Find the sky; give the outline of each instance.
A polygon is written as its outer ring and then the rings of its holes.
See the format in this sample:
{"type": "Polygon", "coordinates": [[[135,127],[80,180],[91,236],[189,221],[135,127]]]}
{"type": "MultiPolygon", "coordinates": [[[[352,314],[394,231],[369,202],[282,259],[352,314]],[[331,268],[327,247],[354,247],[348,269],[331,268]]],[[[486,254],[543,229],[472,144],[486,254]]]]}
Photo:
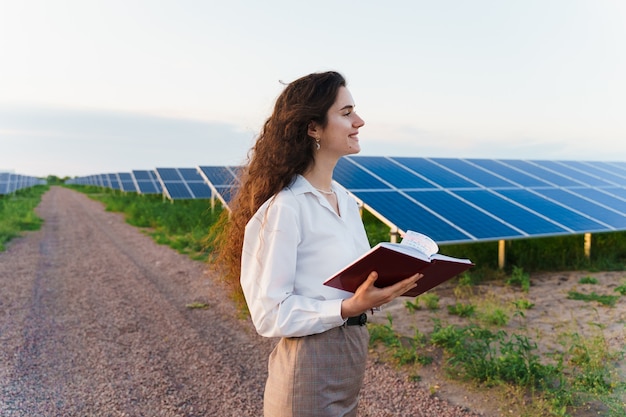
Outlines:
{"type": "Polygon", "coordinates": [[[76,176],[162,167],[186,167],[241,164],[285,83],[312,72],[335,70],[343,73],[365,126],[360,129],[361,155],[469,158],[587,160],[626,161],[626,2],[619,0],[523,0],[353,1],[319,0],[315,2],[234,0],[225,1],[173,0],[0,0],[0,169],[33,176],[76,176]]]}

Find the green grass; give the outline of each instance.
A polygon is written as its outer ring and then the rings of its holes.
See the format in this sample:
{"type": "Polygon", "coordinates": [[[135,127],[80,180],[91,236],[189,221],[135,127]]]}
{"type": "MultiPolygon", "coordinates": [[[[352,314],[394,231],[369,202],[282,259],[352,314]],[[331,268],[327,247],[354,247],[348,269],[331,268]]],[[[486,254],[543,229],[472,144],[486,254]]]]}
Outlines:
{"type": "Polygon", "coordinates": [[[477,308],[473,305],[458,302],[452,305],[448,305],[447,307],[449,314],[454,315],[461,317],[470,317],[474,315],[477,308]]]}
{"type": "Polygon", "coordinates": [[[427,292],[417,297],[420,299],[419,300],[423,301],[425,305],[428,310],[435,310],[439,309],[439,302],[440,298],[439,297],[436,293],[431,292],[427,292]]]}
{"type": "MultiPolygon", "coordinates": [[[[370,323],[372,348],[382,344],[386,350],[382,358],[400,366],[415,379],[419,380],[419,369],[429,363],[419,358],[431,358],[438,348],[443,356],[442,368],[448,377],[483,389],[485,393],[515,414],[525,417],[538,416],[566,416],[577,415],[578,411],[592,406],[602,415],[613,417],[622,416],[626,405],[626,383],[615,365],[623,360],[626,351],[609,351],[609,344],[598,327],[598,335],[583,337],[575,333],[558,334],[562,347],[539,353],[538,342],[531,337],[528,331],[533,322],[524,322],[525,311],[536,306],[526,297],[530,282],[527,272],[518,267],[511,276],[502,279],[523,297],[508,301],[501,300],[496,291],[478,295],[471,289],[473,285],[467,277],[460,278],[453,292],[458,302],[446,305],[449,314],[463,318],[468,324],[444,325],[441,319],[433,318],[435,326],[429,335],[416,332],[418,339],[412,340],[394,330],[392,317],[388,314],[388,325],[370,323]],[[502,329],[508,323],[510,313],[520,321],[518,328],[509,332],[502,329]]],[[[570,298],[603,303],[612,307],[621,295],[607,296],[570,292],[570,298]]],[[[413,314],[421,310],[420,297],[404,303],[406,309],[413,314]]],[[[586,277],[582,283],[594,283],[594,278],[586,277]]],[[[614,289],[622,295],[625,284],[614,289]]]]}
{"type": "Polygon", "coordinates": [[[601,295],[594,292],[587,294],[582,293],[575,291],[569,291],[567,297],[568,299],[586,301],[584,302],[594,301],[606,306],[613,307],[617,301],[621,296],[607,295],[601,295]]]}
{"type": "Polygon", "coordinates": [[[579,281],[580,284],[591,284],[593,285],[598,284],[598,280],[595,278],[588,276],[581,278],[579,281]]]}
{"type": "Polygon", "coordinates": [[[512,302],[519,311],[527,310],[532,308],[535,304],[526,299],[518,299],[520,300],[516,300],[512,301],[512,302]]]}
{"type": "Polygon", "coordinates": [[[409,311],[409,312],[413,313],[421,309],[421,307],[419,304],[419,297],[415,297],[414,301],[409,300],[405,301],[405,306],[409,311]]]}
{"type": "Polygon", "coordinates": [[[25,231],[38,230],[44,221],[35,213],[35,209],[41,200],[41,196],[48,190],[47,186],[40,185],[20,190],[13,194],[0,196],[0,251],[6,250],[6,243],[12,239],[19,236],[25,231]]]}
{"type": "Polygon", "coordinates": [[[530,279],[530,275],[523,270],[523,268],[518,267],[514,265],[511,276],[506,280],[507,285],[512,285],[519,286],[524,292],[528,292],[531,284],[530,279]]]}
{"type": "Polygon", "coordinates": [[[554,351],[544,358],[537,353],[537,343],[525,335],[496,330],[475,324],[460,325],[444,325],[437,318],[432,333],[428,336],[416,330],[414,338],[405,337],[394,331],[392,315],[388,314],[388,324],[368,323],[371,347],[384,346],[383,358],[405,368],[414,380],[419,380],[418,370],[406,366],[426,366],[432,362],[433,348],[441,349],[444,354],[444,370],[450,378],[469,382],[490,390],[490,397],[495,401],[508,401],[524,405],[519,409],[520,416],[567,416],[590,403],[601,403],[606,415],[612,417],[623,416],[626,394],[626,384],[615,371],[614,363],[623,360],[624,352],[610,352],[603,336],[584,338],[577,334],[563,334],[560,339],[563,349],[554,351]]]}
{"type": "MultiPolygon", "coordinates": [[[[505,271],[510,274],[515,266],[521,266],[528,272],[576,270],[603,271],[621,271],[626,269],[626,231],[621,232],[597,233],[593,235],[591,255],[589,259],[585,256],[583,235],[574,235],[540,238],[519,239],[506,242],[505,257],[505,271]]],[[[498,271],[498,242],[482,242],[478,243],[449,245],[441,245],[440,252],[452,256],[471,259],[477,265],[472,272],[474,280],[488,279],[494,276],[494,271],[498,271]]]]}
{"type": "Polygon", "coordinates": [[[448,353],[446,364],[449,372],[453,373],[462,378],[468,378],[482,383],[488,386],[500,383],[508,383],[530,388],[538,388],[549,385],[558,374],[559,370],[551,366],[542,364],[539,357],[535,352],[537,345],[525,336],[516,334],[510,335],[503,331],[495,331],[475,325],[471,325],[463,327],[449,326],[443,326],[437,324],[431,336],[431,341],[434,345],[445,349],[448,353]]]}
{"type": "Polygon", "coordinates": [[[206,309],[210,307],[210,305],[206,303],[202,302],[192,302],[187,304],[186,303],[186,308],[191,309],[206,309]]]}

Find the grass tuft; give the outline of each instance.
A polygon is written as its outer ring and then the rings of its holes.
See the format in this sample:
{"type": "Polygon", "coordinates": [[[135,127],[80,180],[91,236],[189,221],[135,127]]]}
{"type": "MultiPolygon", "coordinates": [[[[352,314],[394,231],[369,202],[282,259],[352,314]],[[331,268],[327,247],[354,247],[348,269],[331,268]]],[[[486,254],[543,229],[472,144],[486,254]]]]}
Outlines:
{"type": "Polygon", "coordinates": [[[39,205],[42,196],[50,187],[43,185],[38,185],[21,190],[9,195],[0,195],[0,251],[6,250],[6,243],[19,236],[25,231],[31,231],[38,230],[44,222],[35,212],[35,208],[39,205]]]}

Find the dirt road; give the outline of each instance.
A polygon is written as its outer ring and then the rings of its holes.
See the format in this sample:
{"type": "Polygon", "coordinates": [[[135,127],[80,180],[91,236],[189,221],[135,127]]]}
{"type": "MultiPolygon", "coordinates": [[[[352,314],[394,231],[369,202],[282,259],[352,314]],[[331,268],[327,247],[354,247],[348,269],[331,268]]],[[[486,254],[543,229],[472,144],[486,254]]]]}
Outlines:
{"type": "MultiPolygon", "coordinates": [[[[8,250],[0,254],[0,416],[261,416],[263,386],[266,374],[266,359],[275,341],[258,337],[249,322],[237,318],[237,312],[221,287],[205,272],[206,266],[157,244],[140,231],[125,223],[121,215],[104,211],[101,204],[67,188],[53,187],[44,196],[37,212],[46,221],[41,231],[31,232],[9,244],[8,250]],[[208,303],[207,309],[191,309],[186,306],[193,302],[208,303]]],[[[387,416],[464,416],[473,415],[433,397],[386,366],[370,361],[359,415],[364,417],[387,416]]]]}

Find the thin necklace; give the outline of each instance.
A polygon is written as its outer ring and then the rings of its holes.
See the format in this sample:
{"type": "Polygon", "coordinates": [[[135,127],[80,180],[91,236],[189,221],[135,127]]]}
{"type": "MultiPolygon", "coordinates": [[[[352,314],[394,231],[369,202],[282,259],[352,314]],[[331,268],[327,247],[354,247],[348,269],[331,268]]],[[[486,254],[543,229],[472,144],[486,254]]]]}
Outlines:
{"type": "Polygon", "coordinates": [[[323,194],[328,195],[332,195],[334,194],[334,190],[332,188],[330,191],[326,191],[318,188],[314,188],[318,191],[323,194]]]}

